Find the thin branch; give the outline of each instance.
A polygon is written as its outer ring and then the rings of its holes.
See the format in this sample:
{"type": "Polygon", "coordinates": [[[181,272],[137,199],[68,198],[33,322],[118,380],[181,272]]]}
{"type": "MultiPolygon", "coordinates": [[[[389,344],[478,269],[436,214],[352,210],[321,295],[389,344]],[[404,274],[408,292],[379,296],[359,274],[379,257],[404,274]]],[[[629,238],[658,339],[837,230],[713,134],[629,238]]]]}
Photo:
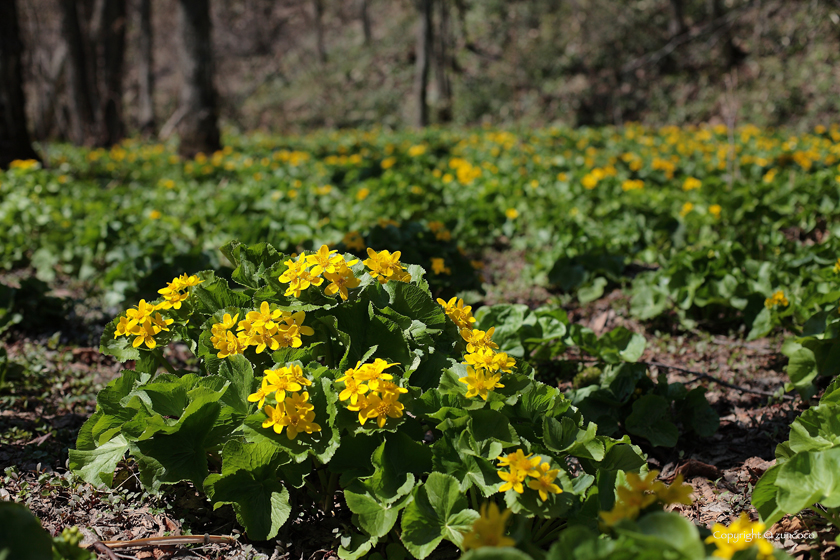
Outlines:
{"type": "Polygon", "coordinates": [[[117,556],[103,541],[98,541],[89,546],[98,553],[105,554],[109,560],[120,560],[117,556]]]}
{"type": "Polygon", "coordinates": [[[679,35],[674,38],[661,48],[657,50],[637,58],[622,66],[621,73],[629,73],[650,64],[655,63],[667,56],[679,47],[707,34],[715,32],[725,27],[733,24],[737,19],[741,17],[741,12],[753,6],[755,0],[751,0],[744,5],[730,11],[724,15],[708,23],[696,31],[679,35]]]}
{"type": "MultiPolygon", "coordinates": [[[[673,366],[656,362],[636,362],[649,366],[654,366],[658,368],[669,369],[682,372],[687,374],[694,375],[695,379],[687,382],[695,381],[701,379],[705,379],[726,387],[742,392],[760,395],[770,397],[778,397],[775,393],[741,387],[722,380],[707,373],[691,370],[677,366],[673,366]]],[[[781,398],[788,400],[794,400],[794,397],[787,395],[782,395],[781,398]]]]}
{"type": "Polygon", "coordinates": [[[103,552],[101,548],[107,549],[106,555],[110,552],[113,559],[117,560],[110,548],[122,548],[156,546],[163,546],[193,544],[232,544],[236,542],[235,538],[228,536],[210,535],[205,533],[205,535],[154,537],[138,539],[126,541],[98,541],[89,547],[103,552]]]}

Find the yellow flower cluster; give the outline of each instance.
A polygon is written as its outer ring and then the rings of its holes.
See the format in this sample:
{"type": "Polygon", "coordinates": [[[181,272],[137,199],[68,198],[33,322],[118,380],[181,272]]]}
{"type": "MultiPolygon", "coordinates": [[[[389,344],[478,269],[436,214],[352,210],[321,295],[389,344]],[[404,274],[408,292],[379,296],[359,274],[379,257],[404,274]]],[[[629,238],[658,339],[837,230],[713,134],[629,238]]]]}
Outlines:
{"type": "Polygon", "coordinates": [[[384,284],[391,280],[403,282],[410,282],[411,276],[399,261],[401,254],[400,250],[392,253],[386,250],[378,252],[368,248],[367,251],[369,258],[362,261],[364,265],[368,267],[370,276],[375,279],[381,284],[384,284]]]}
{"type": "Polygon", "coordinates": [[[717,219],[719,219],[721,214],[722,208],[719,204],[713,204],[709,206],[709,212],[717,219]]]}
{"type": "Polygon", "coordinates": [[[262,409],[268,396],[273,394],[276,401],[276,406],[266,405],[264,411],[268,418],[262,424],[263,428],[273,427],[274,431],[279,434],[286,428],[287,436],[293,441],[301,431],[309,434],[322,431],[320,425],[314,422],[315,417],[314,406],[309,401],[309,393],[305,391],[300,393],[304,386],[312,386],[311,381],[305,377],[301,366],[292,364],[275,370],[265,370],[260,389],[247,397],[249,402],[258,402],[258,408],[262,409]]]}
{"type": "Polygon", "coordinates": [[[114,338],[121,336],[134,336],[133,347],[138,347],[144,343],[148,349],[153,349],[158,345],[153,337],[163,331],[169,331],[169,327],[175,320],[163,317],[158,310],[180,309],[182,303],[189,295],[189,288],[197,285],[202,282],[197,276],[184,273],[167,284],[166,288],[159,290],[165,300],[155,305],[147,303],[144,299],[140,301],[136,308],[128,309],[125,314],[119,321],[115,331],[114,338]]]}
{"type": "Polygon", "coordinates": [[[838,258],[834,265],[833,270],[834,273],[840,273],[840,258],[838,258]]]}
{"type": "Polygon", "coordinates": [[[189,295],[188,289],[197,285],[204,281],[193,275],[189,276],[185,273],[175,278],[164,288],[157,291],[163,296],[164,302],[157,305],[157,309],[168,309],[172,308],[177,309],[181,309],[181,304],[189,295]]]}
{"type": "Polygon", "coordinates": [[[628,473],[625,478],[629,487],[620,485],[617,489],[618,499],[610,512],[603,511],[599,514],[607,525],[612,525],[623,519],[636,519],[642,510],[657,502],[664,504],[682,503],[689,506],[692,502],[691,496],[693,489],[690,485],[684,484],[682,475],[678,475],[670,486],[656,479],[660,471],[652,470],[643,478],[635,473],[628,473]]]}
{"type": "Polygon", "coordinates": [[[444,258],[436,258],[432,257],[431,260],[431,266],[433,273],[437,275],[444,274],[451,275],[451,269],[445,265],[445,261],[444,258]]]}
{"type": "Polygon", "coordinates": [[[348,401],[347,409],[358,413],[358,419],[361,425],[365,424],[368,419],[375,419],[380,428],[384,427],[388,417],[398,418],[403,415],[404,405],[398,401],[399,395],[409,392],[395,383],[392,375],[385,373],[385,370],[397,364],[390,363],[378,358],[373,362],[364,364],[357,362],[356,366],[345,371],[345,375],[337,379],[335,383],[344,383],[345,387],[338,396],[340,401],[348,401]]]}
{"type": "Polygon", "coordinates": [[[458,379],[469,387],[465,397],[470,398],[477,395],[486,401],[489,393],[497,388],[504,388],[503,384],[499,383],[502,373],[510,373],[515,365],[515,360],[503,352],[496,352],[498,345],[491,340],[496,327],[492,327],[485,332],[477,329],[462,328],[460,334],[467,343],[467,354],[465,354],[465,362],[467,366],[467,376],[458,379]]]}
{"type": "Polygon", "coordinates": [[[629,179],[622,182],[622,190],[627,191],[636,190],[640,190],[644,188],[644,183],[641,179],[631,180],[629,179]]]}
{"type": "Polygon", "coordinates": [[[560,494],[562,490],[554,481],[560,469],[550,469],[550,463],[542,461],[542,457],[531,454],[525,455],[521,448],[503,457],[499,455],[497,459],[501,468],[507,467],[509,471],[499,470],[498,475],[505,483],[500,487],[499,491],[503,492],[511,489],[520,494],[524,493],[524,483],[527,478],[531,478],[527,484],[529,488],[538,492],[541,500],[546,501],[549,494],[560,494]]]}
{"type": "Polygon", "coordinates": [[[34,159],[28,159],[26,160],[13,160],[9,165],[9,169],[17,169],[25,171],[27,170],[36,169],[40,165],[38,161],[34,159]]]}
{"type": "Polygon", "coordinates": [[[511,547],[515,545],[515,541],[504,534],[507,521],[512,512],[506,508],[502,513],[494,502],[485,502],[480,509],[480,516],[474,523],[470,532],[464,533],[463,546],[464,550],[475,549],[483,547],[511,547]]]}
{"type": "Polygon", "coordinates": [[[121,336],[135,336],[132,346],[136,348],[145,343],[148,349],[154,349],[157,344],[153,337],[163,331],[169,331],[168,326],[173,323],[173,319],[164,318],[157,310],[157,306],[149,304],[142,299],[135,308],[127,309],[125,316],[121,317],[115,331],[114,338],[121,336]]]}
{"type": "Polygon", "coordinates": [[[688,191],[701,188],[702,183],[699,179],[692,177],[687,177],[683,184],[682,188],[684,191],[688,191]]]}
{"type": "Polygon", "coordinates": [[[225,314],[221,323],[214,324],[211,329],[211,342],[218,351],[217,357],[224,358],[231,355],[242,354],[247,347],[255,345],[257,353],[261,353],[267,348],[273,351],[282,348],[291,347],[296,348],[302,345],[301,336],[312,336],[314,332],[313,328],[303,325],[305,315],[304,311],[294,312],[283,311],[279,309],[271,310],[268,302],[262,302],[259,311],[249,311],[243,320],[237,323],[238,315],[225,314]],[[234,334],[231,330],[236,324],[238,333],[234,334]]]}
{"type": "Polygon", "coordinates": [[[782,290],[778,290],[770,297],[765,299],[764,305],[767,309],[771,309],[777,306],[781,306],[786,307],[789,305],[789,302],[782,290]]]}
{"type": "Polygon", "coordinates": [[[342,242],[348,249],[360,251],[365,249],[364,239],[358,231],[354,230],[347,233],[343,236],[342,242]]]}
{"type": "Polygon", "coordinates": [[[688,215],[694,208],[694,204],[690,202],[685,202],[681,208],[680,213],[679,213],[681,217],[684,217],[688,215]]]}
{"type": "Polygon", "coordinates": [[[727,527],[717,522],[713,527],[711,535],[706,539],[705,543],[713,543],[717,546],[713,556],[730,560],[736,552],[748,549],[754,546],[758,547],[757,560],[766,560],[773,556],[774,548],[772,544],[763,537],[765,525],[759,522],[751,522],[746,512],[742,512],[740,518],[727,527]]]}
{"type": "Polygon", "coordinates": [[[308,434],[321,431],[321,426],[315,422],[314,405],[308,402],[309,398],[308,392],[292,393],[276,406],[266,405],[265,412],[268,417],[262,424],[263,428],[273,427],[274,431],[280,435],[285,427],[288,439],[295,439],[299,433],[304,432],[308,434]]]}
{"type": "Polygon", "coordinates": [[[482,175],[482,169],[478,166],[474,166],[463,158],[452,158],[449,162],[449,167],[455,171],[455,175],[458,181],[463,185],[467,185],[471,183],[482,175]]]}
{"type": "Polygon", "coordinates": [[[290,284],[283,295],[299,298],[302,292],[312,286],[321,286],[326,278],[329,282],[324,291],[326,295],[331,296],[339,295],[342,300],[347,300],[349,296],[348,289],[357,288],[360,282],[349,267],[357,263],[357,259],[348,262],[334,250],[330,251],[328,245],[322,245],[317,252],[310,255],[300,254],[296,260],[290,259],[284,263],[288,268],[279,278],[280,283],[290,284]]]}
{"type": "Polygon", "coordinates": [[[459,330],[470,328],[476,320],[472,315],[471,310],[471,306],[464,306],[463,300],[453,296],[448,302],[438,297],[437,301],[443,308],[444,313],[455,323],[459,330]]]}
{"type": "Polygon", "coordinates": [[[445,228],[445,224],[439,221],[432,221],[427,224],[428,229],[435,234],[435,238],[438,240],[447,241],[451,241],[451,232],[445,228]]]}

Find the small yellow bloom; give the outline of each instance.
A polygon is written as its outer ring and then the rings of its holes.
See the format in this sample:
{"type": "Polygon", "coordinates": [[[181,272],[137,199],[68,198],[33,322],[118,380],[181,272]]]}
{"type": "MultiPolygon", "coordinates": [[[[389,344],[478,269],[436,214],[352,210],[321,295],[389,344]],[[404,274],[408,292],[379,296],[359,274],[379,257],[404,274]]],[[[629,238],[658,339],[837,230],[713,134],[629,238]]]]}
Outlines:
{"type": "Polygon", "coordinates": [[[515,541],[505,535],[505,527],[511,511],[507,509],[501,512],[496,504],[492,502],[485,502],[480,509],[480,517],[474,522],[471,532],[464,533],[463,548],[466,550],[484,547],[511,547],[515,545],[515,541]]]}
{"type": "Polygon", "coordinates": [[[505,214],[508,219],[513,220],[519,217],[519,212],[517,209],[513,208],[509,208],[505,210],[505,214]]]}
{"type": "Polygon", "coordinates": [[[379,283],[384,284],[391,280],[403,282],[409,282],[412,276],[407,272],[399,261],[401,251],[395,251],[393,254],[386,250],[381,251],[378,253],[369,248],[366,250],[369,258],[364,260],[363,264],[369,268],[369,273],[372,278],[376,279],[379,283]]]}
{"type": "Polygon", "coordinates": [[[397,161],[395,157],[389,157],[383,160],[382,159],[381,166],[383,170],[385,170],[389,169],[395,165],[396,161],[397,161]]]}
{"type": "Polygon", "coordinates": [[[772,557],[774,550],[773,545],[762,537],[766,527],[762,522],[751,522],[746,512],[742,512],[740,518],[727,527],[717,522],[713,527],[711,536],[706,539],[705,543],[713,543],[717,546],[713,556],[729,560],[739,551],[748,549],[754,546],[758,547],[758,560],[765,560],[772,557]]]}
{"type": "Polygon", "coordinates": [[[156,210],[152,210],[149,214],[149,218],[153,220],[156,220],[161,218],[162,217],[162,213],[160,211],[156,210]]]}
{"type": "Polygon", "coordinates": [[[771,297],[766,299],[764,303],[766,308],[771,309],[777,306],[781,306],[786,307],[789,305],[789,302],[782,290],[777,290],[771,297]]]}
{"type": "Polygon", "coordinates": [[[437,299],[437,303],[444,307],[444,312],[456,325],[460,329],[468,329],[476,320],[471,313],[471,306],[464,306],[464,300],[453,297],[447,302],[440,298],[437,299]]]}
{"type": "Polygon", "coordinates": [[[562,493],[562,489],[553,482],[559,472],[559,469],[551,470],[549,463],[542,463],[537,467],[538,475],[535,480],[528,481],[528,487],[539,492],[540,498],[543,502],[547,500],[549,493],[556,494],[562,493]]]}
{"type": "Polygon", "coordinates": [[[692,211],[694,207],[693,203],[689,202],[685,202],[687,203],[684,203],[680,211],[680,215],[681,217],[685,217],[687,215],[692,211]]]}
{"type": "Polygon", "coordinates": [[[684,191],[688,191],[701,188],[702,183],[699,179],[692,177],[687,177],[683,184],[682,188],[684,191]]]}
{"type": "Polygon", "coordinates": [[[359,251],[365,249],[365,245],[364,240],[360,233],[354,230],[347,233],[343,236],[342,243],[349,249],[359,251]]]}
{"type": "Polygon", "coordinates": [[[712,204],[709,208],[709,212],[717,219],[719,219],[721,214],[722,208],[719,204],[712,204]]]}
{"type": "Polygon", "coordinates": [[[431,258],[431,266],[433,273],[437,275],[444,274],[451,275],[451,269],[446,266],[443,258],[431,258]]]}
{"type": "Polygon", "coordinates": [[[345,302],[349,296],[348,290],[359,286],[360,280],[354,276],[353,271],[345,265],[333,273],[327,272],[323,275],[331,283],[325,287],[325,294],[329,296],[335,296],[337,293],[345,302]]]}
{"type": "Polygon", "coordinates": [[[477,395],[486,401],[490,392],[498,388],[504,388],[504,385],[498,382],[502,374],[489,372],[481,369],[477,370],[469,366],[467,368],[467,376],[459,378],[459,382],[466,384],[468,388],[466,395],[467,398],[471,398],[477,395]]]}
{"type": "Polygon", "coordinates": [[[371,190],[366,187],[361,189],[356,193],[356,198],[358,201],[362,201],[366,199],[369,195],[371,190]]]}

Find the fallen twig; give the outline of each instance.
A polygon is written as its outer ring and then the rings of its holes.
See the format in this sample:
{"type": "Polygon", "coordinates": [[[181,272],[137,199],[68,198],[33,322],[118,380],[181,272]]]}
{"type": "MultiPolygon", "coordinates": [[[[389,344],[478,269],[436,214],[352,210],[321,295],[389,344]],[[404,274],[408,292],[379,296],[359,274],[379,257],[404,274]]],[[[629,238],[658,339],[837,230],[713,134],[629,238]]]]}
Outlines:
{"type": "MultiPolygon", "coordinates": [[[[637,362],[650,366],[678,371],[696,376],[694,380],[705,379],[735,390],[742,392],[760,395],[774,398],[778,396],[777,394],[765,391],[741,387],[725,381],[706,373],[691,370],[677,366],[673,366],[656,362],[637,362]]],[[[794,400],[794,397],[782,393],[781,398],[787,400],[794,400]]]]}
{"type": "MultiPolygon", "coordinates": [[[[116,548],[124,548],[154,546],[165,546],[191,544],[233,544],[235,541],[234,537],[213,535],[206,534],[202,535],[158,537],[153,537],[124,541],[97,541],[88,547],[101,551],[97,546],[101,545],[108,549],[113,554],[109,549],[116,548]]],[[[112,557],[116,560],[116,556],[112,557]]]]}

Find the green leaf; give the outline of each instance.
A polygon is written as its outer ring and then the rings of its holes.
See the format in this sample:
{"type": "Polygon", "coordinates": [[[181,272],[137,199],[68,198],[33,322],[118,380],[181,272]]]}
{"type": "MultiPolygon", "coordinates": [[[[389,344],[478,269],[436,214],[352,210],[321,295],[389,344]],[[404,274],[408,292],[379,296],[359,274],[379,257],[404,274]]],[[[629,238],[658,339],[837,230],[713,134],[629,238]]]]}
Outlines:
{"type": "Polygon", "coordinates": [[[204,487],[216,510],[224,504],[232,504],[238,520],[245,527],[249,537],[255,540],[267,540],[275,537],[281,527],[288,519],[292,508],[288,491],[277,479],[278,467],[288,462],[289,458],[280,448],[269,441],[248,444],[230,440],[225,446],[222,453],[223,461],[222,473],[209,475],[204,483],[204,487]]]}
{"type": "Polygon", "coordinates": [[[411,554],[420,560],[426,558],[440,543],[445,538],[459,546],[463,539],[463,533],[470,530],[473,523],[480,515],[473,510],[468,509],[466,499],[460,492],[458,481],[452,476],[442,473],[435,472],[430,474],[425,484],[418,486],[414,493],[414,501],[407,506],[403,515],[401,525],[402,531],[401,540],[411,554]]]}
{"type": "Polygon", "coordinates": [[[383,503],[367,492],[362,485],[357,484],[344,490],[344,496],[348,507],[353,513],[358,515],[359,526],[370,535],[377,537],[383,537],[389,532],[396,522],[400,511],[409,503],[412,498],[410,494],[406,494],[399,499],[390,503],[383,503]]]}
{"type": "Polygon", "coordinates": [[[118,463],[122,460],[129,448],[129,444],[125,437],[119,435],[106,443],[92,450],[69,450],[69,468],[83,480],[97,487],[104,486],[110,487],[113,482],[113,475],[118,463]]]}
{"type": "Polygon", "coordinates": [[[6,501],[0,501],[0,553],[0,557],[4,557],[10,560],[53,560],[52,547],[52,540],[47,532],[42,528],[39,520],[22,505],[6,501]]]}
{"type": "Polygon", "coordinates": [[[512,547],[494,547],[488,546],[468,551],[460,557],[460,560],[533,560],[533,558],[524,552],[512,547]]]}
{"type": "Polygon", "coordinates": [[[764,308],[758,314],[753,321],[751,329],[747,337],[747,341],[750,341],[767,336],[775,325],[773,318],[773,315],[770,309],[764,308]]]}
{"type": "Polygon", "coordinates": [[[653,512],[640,518],[631,531],[616,525],[616,531],[627,535],[633,538],[644,548],[663,549],[672,549],[679,553],[679,558],[686,560],[702,560],[706,558],[705,547],[696,526],[687,519],[675,513],[667,512],[653,512]]]}
{"type": "Polygon", "coordinates": [[[608,283],[606,278],[599,276],[594,279],[591,284],[579,288],[577,292],[578,299],[581,304],[585,304],[596,300],[602,297],[604,293],[604,290],[608,283]]]}
{"type": "Polygon", "coordinates": [[[653,446],[673,447],[677,442],[679,433],[677,428],[670,419],[670,409],[668,401],[659,395],[649,394],[641,397],[633,404],[632,411],[625,421],[625,428],[632,434],[646,438],[653,446]]]}
{"type": "Polygon", "coordinates": [[[252,365],[250,361],[242,355],[233,355],[221,360],[219,366],[218,375],[230,381],[231,385],[226,392],[222,400],[228,405],[238,412],[243,414],[247,414],[250,408],[250,404],[247,399],[250,394],[256,389],[254,382],[254,374],[252,365]]]}
{"type": "Polygon", "coordinates": [[[702,437],[709,437],[713,435],[719,427],[720,423],[719,415],[710,405],[705,396],[706,389],[702,387],[697,387],[688,392],[682,404],[680,413],[682,421],[686,428],[689,428],[702,437]]]}
{"type": "Polygon", "coordinates": [[[644,351],[646,343],[644,338],[641,334],[631,332],[626,328],[620,326],[604,334],[598,341],[600,348],[599,356],[605,361],[609,363],[618,363],[622,361],[635,362],[640,358],[644,351]]]}
{"type": "Polygon", "coordinates": [[[777,501],[778,505],[783,511],[793,514],[816,503],[820,503],[828,508],[840,507],[840,471],[837,467],[840,462],[840,446],[822,451],[799,453],[781,465],[777,474],[776,483],[778,487],[777,501]]]}
{"type": "Polygon", "coordinates": [[[374,475],[363,481],[364,487],[380,501],[386,504],[390,503],[409,493],[414,487],[415,475],[419,476],[432,470],[432,452],[430,448],[419,442],[414,441],[404,432],[400,431],[388,435],[385,441],[375,450],[370,458],[371,463],[374,467],[374,475]]]}
{"type": "Polygon", "coordinates": [[[783,517],[786,513],[778,507],[777,499],[778,487],[776,482],[781,464],[776,464],[764,473],[757,483],[752,494],[752,503],[758,512],[762,521],[767,525],[771,526],[783,517]]]}

